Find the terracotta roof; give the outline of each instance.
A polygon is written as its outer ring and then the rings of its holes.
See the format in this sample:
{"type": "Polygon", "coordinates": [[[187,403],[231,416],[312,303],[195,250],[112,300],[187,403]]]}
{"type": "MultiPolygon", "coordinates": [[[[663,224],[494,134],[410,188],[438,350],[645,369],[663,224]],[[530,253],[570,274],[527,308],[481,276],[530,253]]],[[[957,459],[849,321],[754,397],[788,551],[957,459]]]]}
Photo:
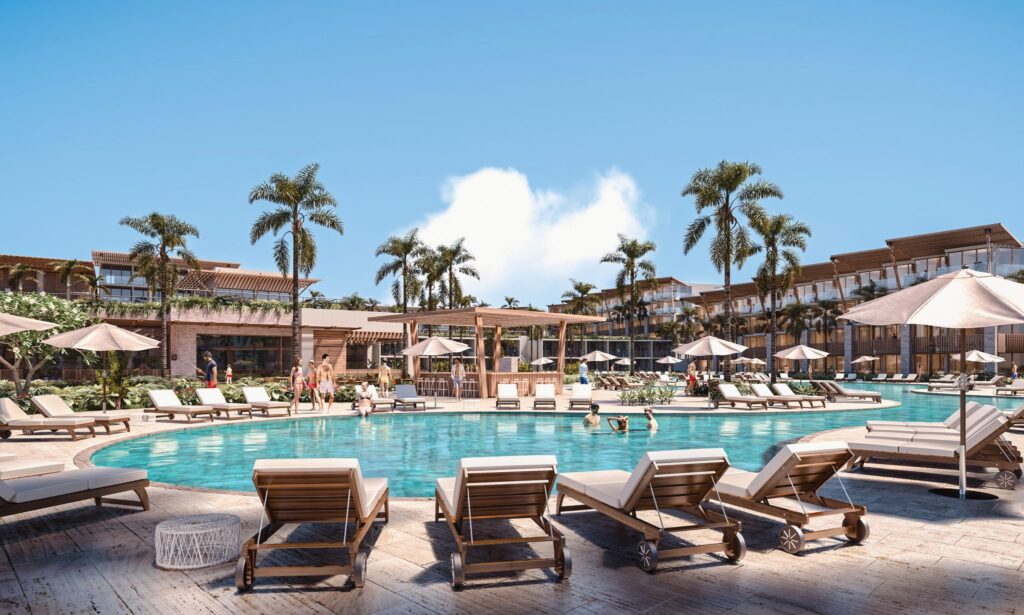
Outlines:
{"type": "MultiPolygon", "coordinates": [[[[123,252],[101,251],[92,251],[92,257],[93,261],[98,264],[123,265],[131,265],[132,263],[128,253],[123,252]]],[[[240,267],[240,263],[200,260],[199,263],[201,268],[205,270],[219,267],[236,269],[240,267]]],[[[187,266],[181,259],[172,259],[172,262],[181,266],[187,266]]]]}
{"type": "MultiPolygon", "coordinates": [[[[0,265],[9,265],[24,264],[33,267],[48,268],[49,264],[55,262],[61,262],[72,259],[60,258],[52,258],[24,256],[0,254],[0,265]]],[[[92,261],[81,261],[82,267],[92,269],[93,265],[92,261]]]]}
{"type": "Polygon", "coordinates": [[[454,310],[444,310],[403,314],[387,314],[369,317],[368,321],[385,322],[416,322],[421,325],[430,325],[475,326],[476,318],[481,317],[483,327],[501,326],[506,327],[557,324],[564,322],[571,324],[604,322],[605,318],[594,316],[587,316],[537,311],[494,308],[474,307],[454,310]]]}

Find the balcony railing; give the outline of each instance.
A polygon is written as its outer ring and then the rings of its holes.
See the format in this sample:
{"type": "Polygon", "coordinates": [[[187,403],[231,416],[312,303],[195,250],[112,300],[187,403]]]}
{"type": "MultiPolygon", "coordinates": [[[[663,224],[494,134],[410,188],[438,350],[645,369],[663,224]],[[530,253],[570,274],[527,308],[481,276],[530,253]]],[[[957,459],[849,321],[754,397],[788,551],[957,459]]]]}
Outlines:
{"type": "Polygon", "coordinates": [[[900,354],[900,339],[888,339],[864,340],[854,340],[854,354],[858,356],[863,355],[870,355],[891,354],[896,355],[900,354]]]}
{"type": "MultiPolygon", "coordinates": [[[[947,353],[951,354],[960,352],[958,335],[942,335],[930,337],[918,337],[913,340],[912,348],[915,354],[936,353],[947,353]]],[[[969,334],[966,336],[967,350],[982,350],[984,347],[984,334],[969,334]]]]}

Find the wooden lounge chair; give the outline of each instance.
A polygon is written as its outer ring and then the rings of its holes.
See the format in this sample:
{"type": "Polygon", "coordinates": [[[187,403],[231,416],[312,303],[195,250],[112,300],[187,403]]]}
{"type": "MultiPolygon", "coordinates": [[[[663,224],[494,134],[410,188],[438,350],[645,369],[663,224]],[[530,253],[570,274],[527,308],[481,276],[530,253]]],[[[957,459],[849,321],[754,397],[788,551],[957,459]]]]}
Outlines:
{"type": "Polygon", "coordinates": [[[516,385],[512,383],[499,383],[497,386],[497,394],[495,404],[496,409],[508,406],[516,409],[520,409],[520,400],[518,394],[518,389],[516,385]]]}
{"type": "Polygon", "coordinates": [[[788,372],[780,372],[777,377],[777,380],[784,381],[788,381],[793,379],[789,376],[788,372]]]}
{"type": "Polygon", "coordinates": [[[154,414],[173,420],[179,415],[184,415],[190,424],[195,417],[206,416],[211,423],[218,411],[208,406],[186,406],[182,404],[173,390],[165,389],[163,390],[151,390],[147,391],[149,397],[155,408],[154,414]]]}
{"type": "Polygon", "coordinates": [[[766,384],[760,383],[753,383],[751,386],[756,396],[767,399],[770,405],[781,405],[787,408],[794,404],[798,407],[802,407],[804,401],[798,396],[780,395],[773,392],[766,384]]]}
{"type": "Polygon", "coordinates": [[[852,543],[860,543],[868,537],[869,527],[864,517],[867,512],[865,508],[850,501],[848,494],[846,502],[823,497],[817,493],[833,476],[841,482],[839,472],[852,460],[853,455],[844,442],[807,442],[784,445],[758,473],[730,469],[718,483],[718,492],[722,503],[783,520],[788,524],[779,533],[779,547],[790,553],[800,552],[808,540],[843,535],[852,543]],[[806,527],[812,520],[831,515],[843,515],[842,525],[808,531],[806,527]],[[790,506],[780,506],[770,501],[774,499],[783,499],[790,506]]]}
{"type": "Polygon", "coordinates": [[[913,383],[917,381],[919,377],[919,374],[915,373],[906,376],[903,381],[906,383],[913,383]]]}
{"type": "Polygon", "coordinates": [[[77,440],[82,437],[95,437],[95,421],[90,418],[69,417],[51,418],[40,416],[31,416],[24,412],[14,400],[7,398],[0,398],[0,439],[7,439],[11,437],[13,431],[20,431],[26,435],[32,435],[38,432],[55,432],[62,431],[67,433],[73,441],[77,440]],[[86,430],[87,434],[79,433],[86,430]]]}
{"type": "Polygon", "coordinates": [[[389,521],[388,489],[387,478],[367,478],[362,476],[358,460],[349,458],[299,458],[295,459],[261,459],[254,461],[253,482],[264,510],[260,530],[244,543],[236,567],[235,586],[241,591],[252,589],[256,577],[278,577],[351,575],[355,587],[364,587],[367,553],[359,550],[374,520],[389,521]],[[348,562],[343,564],[260,566],[258,560],[259,552],[282,549],[298,550],[311,549],[347,550],[348,562]],[[284,524],[327,523],[342,524],[340,541],[303,543],[295,542],[267,542],[284,524]]]}
{"type": "Polygon", "coordinates": [[[557,410],[557,400],[555,392],[555,384],[546,383],[536,384],[533,408],[537,409],[550,407],[552,410],[557,410]]]}
{"type": "MultiPolygon", "coordinates": [[[[934,440],[959,442],[960,434],[958,421],[956,427],[934,427],[929,425],[909,427],[889,427],[885,428],[877,427],[871,428],[864,437],[869,440],[888,440],[898,442],[934,441],[934,440]]],[[[967,412],[966,428],[968,437],[977,430],[986,428],[987,424],[995,418],[1005,416],[998,408],[989,405],[979,406],[967,412]]]]}
{"type": "MultiPolygon", "coordinates": [[[[870,420],[866,422],[866,427],[869,432],[875,429],[889,430],[894,429],[908,429],[912,430],[925,429],[944,429],[959,430],[960,416],[959,407],[946,419],[940,422],[914,422],[879,420],[870,420]]],[[[979,409],[982,408],[982,404],[968,400],[965,407],[965,413],[969,417],[979,409]]]]}
{"type": "MultiPolygon", "coordinates": [[[[951,380],[944,380],[932,381],[928,383],[928,391],[941,390],[958,390],[958,385],[956,381],[956,377],[955,374],[951,380]]],[[[969,386],[969,390],[974,387],[975,376],[973,375],[968,376],[969,386]]]]}
{"type": "Polygon", "coordinates": [[[592,509],[644,534],[636,549],[639,567],[648,572],[653,572],[661,559],[689,556],[702,553],[723,552],[731,562],[739,562],[747,551],[739,522],[708,508],[705,504],[730,465],[725,451],[719,448],[701,449],[647,452],[631,473],[621,470],[609,470],[567,473],[559,476],[556,514],[571,511],[592,509]],[[662,549],[661,540],[675,532],[686,532],[700,529],[721,530],[721,542],[662,549]],[[697,523],[666,527],[662,510],[675,509],[697,519],[697,523]],[[655,511],[656,524],[640,516],[643,511],[655,511]],[[580,503],[569,507],[563,503],[566,497],[580,503]]]}
{"type": "Polygon", "coordinates": [[[890,378],[889,377],[888,382],[898,383],[899,382],[903,382],[904,375],[900,374],[895,374],[890,378]]]}
{"type": "Polygon", "coordinates": [[[262,412],[269,416],[271,410],[278,409],[284,409],[290,417],[292,413],[292,403],[285,401],[272,401],[268,393],[264,387],[243,387],[242,391],[245,402],[250,405],[253,410],[262,412]]]}
{"type": "Polygon", "coordinates": [[[888,374],[884,373],[880,373],[875,376],[875,377],[871,379],[874,382],[880,382],[884,381],[888,378],[888,374]]]}
{"type": "MultiPolygon", "coordinates": [[[[381,397],[375,385],[369,384],[367,388],[370,393],[371,412],[390,412],[394,410],[396,402],[394,398],[381,397]]],[[[358,399],[351,401],[351,409],[356,412],[358,404],[358,399]]],[[[357,386],[357,391],[359,390],[357,386]]]]}
{"type": "Polygon", "coordinates": [[[146,470],[105,467],[92,467],[0,481],[0,517],[31,511],[40,510],[74,502],[93,500],[97,506],[113,504],[139,507],[143,510],[149,510],[149,502],[146,490],[149,484],[146,470]],[[138,497],[138,501],[115,499],[104,497],[133,490],[138,497]]]}
{"type": "Polygon", "coordinates": [[[1002,386],[1004,381],[1004,377],[998,374],[996,374],[991,378],[987,380],[975,380],[974,383],[975,387],[997,387],[1002,386]]]}
{"type": "Polygon", "coordinates": [[[59,472],[64,471],[64,464],[60,461],[28,459],[22,459],[11,453],[0,453],[0,481],[59,472]]]}
{"type": "MultiPolygon", "coordinates": [[[[789,385],[784,383],[776,383],[774,386],[776,392],[781,395],[791,397],[799,398],[803,403],[807,403],[811,407],[813,407],[815,403],[820,403],[823,409],[826,405],[827,398],[825,396],[815,395],[803,395],[794,393],[789,385]]],[[[832,385],[836,387],[840,385],[832,385]]]]}
{"type": "Polygon", "coordinates": [[[572,385],[572,390],[569,402],[569,410],[579,407],[590,410],[592,403],[592,389],[590,384],[585,384],[577,383],[572,385]]]}
{"type": "MultiPolygon", "coordinates": [[[[847,442],[856,456],[855,467],[862,467],[873,461],[911,465],[932,465],[939,464],[956,466],[958,462],[959,434],[951,435],[916,436],[902,441],[878,438],[866,438],[847,442]]],[[[1022,458],[1019,450],[1002,436],[1011,427],[1010,419],[1000,414],[967,433],[966,457],[965,462],[968,467],[998,469],[993,479],[997,486],[1004,489],[1013,489],[1021,475],[1022,458]]]]}
{"type": "Polygon", "coordinates": [[[842,381],[846,379],[846,374],[844,373],[838,373],[834,375],[834,380],[838,381],[842,381]]]}
{"type": "Polygon", "coordinates": [[[547,455],[465,458],[461,460],[455,477],[437,479],[435,494],[435,522],[445,519],[456,542],[456,551],[451,554],[451,582],[455,589],[461,588],[468,574],[553,568],[561,580],[571,575],[571,557],[563,535],[550,521],[548,505],[557,473],[555,456],[547,455]],[[504,545],[550,543],[553,548],[553,557],[547,558],[508,560],[470,561],[469,551],[474,548],[474,558],[479,551],[475,549],[504,545]],[[482,536],[489,521],[530,519],[543,531],[542,535],[490,538],[482,536]]]}
{"type": "Polygon", "coordinates": [[[1002,386],[998,386],[994,389],[997,396],[1006,394],[1015,396],[1019,393],[1024,393],[1024,378],[1016,378],[1008,385],[1002,386]]]}
{"type": "Polygon", "coordinates": [[[426,411],[426,399],[418,396],[414,385],[406,384],[400,384],[395,386],[395,397],[396,401],[394,405],[395,408],[408,409],[410,408],[414,410],[419,409],[426,411]]]}
{"type": "MultiPolygon", "coordinates": [[[[243,418],[247,415],[249,419],[253,419],[253,409],[251,405],[246,403],[231,403],[227,402],[219,388],[197,388],[196,392],[201,404],[212,408],[218,412],[218,415],[223,414],[224,417],[230,419],[230,412],[237,412],[237,418],[243,418]]],[[[265,408],[262,413],[267,414],[265,408]]]]}
{"type": "Polygon", "coordinates": [[[715,408],[722,404],[728,404],[735,409],[737,404],[745,404],[748,410],[758,406],[766,410],[768,406],[768,400],[760,397],[741,395],[738,389],[735,385],[724,383],[719,383],[718,387],[721,397],[715,400],[715,408]]]}
{"type": "Polygon", "coordinates": [[[856,389],[846,389],[837,383],[833,382],[816,380],[811,383],[821,391],[828,400],[833,402],[841,400],[858,399],[870,400],[881,404],[882,398],[880,393],[872,391],[867,391],[856,389]]]}
{"type": "Polygon", "coordinates": [[[597,376],[596,379],[597,384],[599,384],[601,388],[608,390],[616,390],[620,388],[618,382],[614,379],[609,378],[602,376],[597,376]]]}
{"type": "Polygon", "coordinates": [[[112,412],[108,413],[98,412],[76,412],[58,395],[49,394],[33,396],[30,401],[43,416],[53,419],[80,418],[93,420],[96,426],[103,427],[108,434],[112,433],[111,429],[112,425],[121,425],[121,431],[130,432],[130,426],[131,414],[124,412],[112,412]]]}

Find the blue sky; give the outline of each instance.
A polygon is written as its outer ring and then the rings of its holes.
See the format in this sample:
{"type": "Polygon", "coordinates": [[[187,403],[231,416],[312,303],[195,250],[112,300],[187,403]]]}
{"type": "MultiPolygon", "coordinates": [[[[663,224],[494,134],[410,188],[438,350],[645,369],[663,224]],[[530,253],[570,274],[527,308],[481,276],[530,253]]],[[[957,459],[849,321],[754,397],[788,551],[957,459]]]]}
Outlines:
{"type": "Polygon", "coordinates": [[[804,262],[820,261],[832,253],[881,246],[884,238],[999,220],[1024,236],[1012,188],[1024,166],[1021,117],[1024,4],[1007,2],[703,3],[522,2],[518,3],[219,3],[181,1],[173,3],[0,3],[0,132],[0,206],[6,222],[1,253],[82,258],[92,249],[126,249],[135,237],[116,220],[156,209],[198,223],[203,235],[193,246],[205,258],[238,261],[248,268],[272,268],[269,239],[251,247],[246,231],[259,210],[245,201],[249,188],[276,171],[293,172],[310,161],[322,164],[321,179],[338,199],[346,236],[320,238],[322,292],[384,297],[388,289],[373,286],[374,249],[386,236],[418,225],[436,242],[466,234],[489,276],[470,290],[494,304],[508,294],[539,305],[556,300],[570,275],[604,285],[613,279],[612,267],[595,263],[619,229],[646,236],[658,243],[657,270],[697,283],[721,280],[702,253],[683,256],[680,237],[694,210],[678,193],[694,170],[726,158],[758,161],[787,197],[768,206],[808,222],[815,233],[804,262]]]}

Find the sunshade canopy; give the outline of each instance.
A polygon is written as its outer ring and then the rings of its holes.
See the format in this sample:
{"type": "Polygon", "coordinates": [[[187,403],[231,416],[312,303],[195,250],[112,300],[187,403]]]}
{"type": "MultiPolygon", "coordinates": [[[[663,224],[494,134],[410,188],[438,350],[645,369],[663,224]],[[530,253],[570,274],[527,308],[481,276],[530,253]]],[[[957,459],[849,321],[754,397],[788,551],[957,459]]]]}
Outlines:
{"type": "Polygon", "coordinates": [[[536,366],[549,364],[554,362],[554,360],[546,357],[541,357],[530,362],[530,365],[536,365],[536,366]]]}
{"type": "MultiPolygon", "coordinates": [[[[983,352],[979,350],[971,350],[966,353],[966,361],[970,362],[989,363],[1001,362],[1005,360],[1001,357],[983,352]]],[[[960,355],[958,352],[950,355],[955,360],[960,360],[960,355]]]]}
{"type": "Polygon", "coordinates": [[[607,361],[611,360],[616,359],[616,356],[611,354],[600,351],[595,350],[579,358],[581,360],[585,359],[589,361],[607,361]]]}
{"type": "Polygon", "coordinates": [[[614,363],[618,365],[630,365],[631,363],[630,359],[626,358],[621,358],[614,362],[614,363]]]}
{"type": "Polygon", "coordinates": [[[803,345],[798,345],[781,351],[774,354],[775,357],[786,360],[815,360],[827,357],[830,353],[803,345]]]}
{"type": "Polygon", "coordinates": [[[875,326],[905,324],[913,324],[958,329],[978,328],[1024,322],[1024,285],[992,274],[966,269],[961,269],[854,307],[838,318],[875,326]]]}
{"type": "Polygon", "coordinates": [[[0,313],[0,336],[13,334],[26,331],[38,331],[45,330],[58,326],[52,323],[5,313],[0,313]]]}
{"type": "Polygon", "coordinates": [[[755,358],[741,357],[731,361],[735,364],[758,365],[764,365],[767,363],[761,359],[755,358]]]}
{"type": "Polygon", "coordinates": [[[91,326],[59,334],[46,340],[47,344],[61,348],[93,351],[97,352],[114,351],[139,351],[157,348],[160,342],[151,338],[129,331],[107,323],[101,323],[91,326]]]}
{"type": "Polygon", "coordinates": [[[851,361],[852,364],[866,363],[871,362],[878,361],[879,359],[878,357],[866,355],[863,355],[851,361]]]}
{"type": "Polygon", "coordinates": [[[745,346],[717,338],[713,336],[706,336],[692,342],[679,346],[673,350],[674,353],[692,357],[713,356],[724,356],[741,353],[748,348],[745,346]]]}
{"type": "Polygon", "coordinates": [[[682,362],[682,360],[672,356],[667,356],[656,360],[656,363],[663,364],[676,364],[682,362]]]}
{"type": "Polygon", "coordinates": [[[439,356],[454,353],[460,353],[468,349],[468,345],[447,338],[439,337],[430,337],[402,350],[401,354],[408,356],[439,356]]]}

